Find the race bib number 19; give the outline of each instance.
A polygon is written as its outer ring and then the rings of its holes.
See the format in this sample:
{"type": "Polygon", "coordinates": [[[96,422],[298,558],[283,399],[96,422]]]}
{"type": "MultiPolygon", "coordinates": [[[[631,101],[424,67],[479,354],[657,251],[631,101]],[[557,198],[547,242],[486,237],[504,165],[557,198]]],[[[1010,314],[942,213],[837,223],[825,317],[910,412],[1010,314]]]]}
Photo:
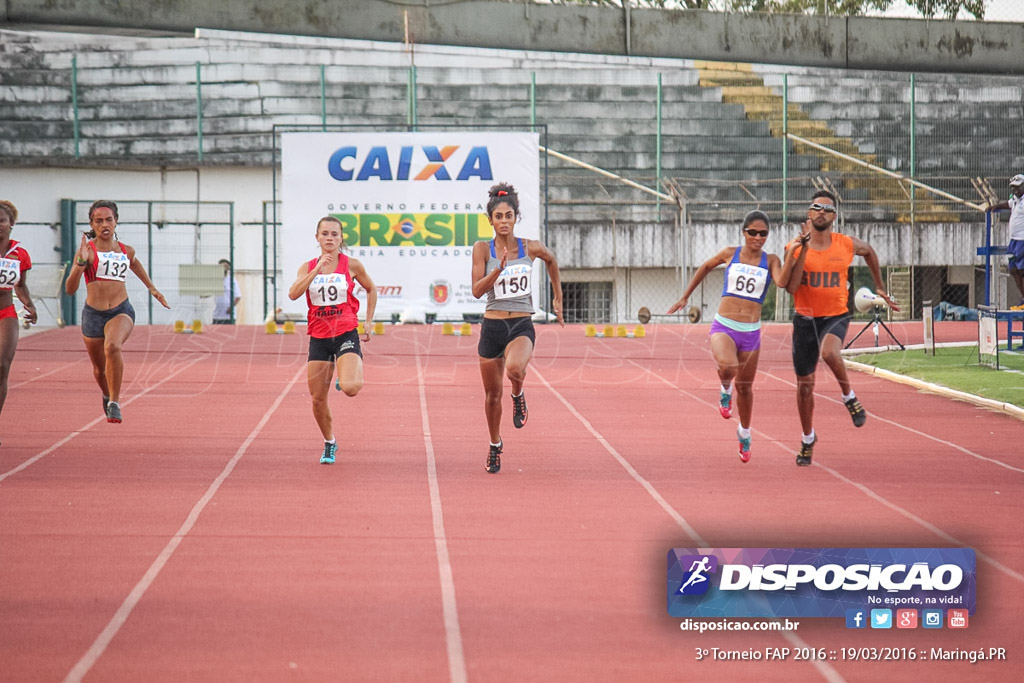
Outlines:
{"type": "Polygon", "coordinates": [[[126,275],[130,264],[127,254],[119,252],[97,252],[97,266],[96,275],[98,279],[126,282],[126,275]]]}
{"type": "Polygon", "coordinates": [[[313,280],[309,288],[310,302],[315,306],[331,306],[340,304],[345,298],[347,288],[345,275],[337,273],[318,274],[313,280]]]}
{"type": "Polygon", "coordinates": [[[760,298],[764,291],[767,284],[768,273],[767,269],[756,266],[739,263],[732,263],[728,271],[726,294],[748,298],[760,298]]]}
{"type": "Polygon", "coordinates": [[[0,289],[7,290],[17,286],[20,280],[20,260],[14,259],[0,258],[0,289]]]}
{"type": "Polygon", "coordinates": [[[532,266],[525,264],[517,264],[507,266],[496,281],[493,288],[495,299],[505,299],[527,295],[531,294],[531,274],[532,266]]]}

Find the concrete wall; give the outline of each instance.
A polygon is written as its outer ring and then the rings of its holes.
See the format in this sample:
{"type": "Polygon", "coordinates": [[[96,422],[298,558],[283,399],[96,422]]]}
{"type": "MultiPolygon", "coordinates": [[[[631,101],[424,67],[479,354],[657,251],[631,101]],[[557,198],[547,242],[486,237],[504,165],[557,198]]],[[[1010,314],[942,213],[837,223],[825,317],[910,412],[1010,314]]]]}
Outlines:
{"type": "Polygon", "coordinates": [[[381,0],[223,0],[214,4],[200,0],[171,0],[159,3],[142,0],[6,0],[5,21],[190,31],[197,27],[356,38],[400,42],[405,39],[405,13],[415,43],[737,61],[863,69],[1024,74],[1020,48],[1024,41],[1024,24],[831,17],[773,14],[738,14],[700,11],[630,10],[627,28],[626,11],[612,7],[539,5],[486,0],[416,6],[381,0]]]}

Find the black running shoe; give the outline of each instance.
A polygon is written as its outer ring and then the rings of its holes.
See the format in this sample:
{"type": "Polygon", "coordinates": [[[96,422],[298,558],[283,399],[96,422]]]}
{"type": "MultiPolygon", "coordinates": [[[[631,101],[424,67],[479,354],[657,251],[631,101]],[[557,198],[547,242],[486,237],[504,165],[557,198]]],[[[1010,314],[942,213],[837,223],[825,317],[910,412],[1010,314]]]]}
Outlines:
{"type": "Polygon", "coordinates": [[[799,466],[808,466],[812,464],[813,449],[817,439],[817,435],[815,435],[813,443],[807,444],[802,442],[801,445],[800,450],[796,458],[796,464],[799,466]]]}
{"type": "Polygon", "coordinates": [[[513,423],[516,428],[522,428],[526,423],[528,419],[528,411],[525,399],[525,392],[522,390],[518,396],[512,394],[513,406],[513,423]]]}
{"type": "Polygon", "coordinates": [[[122,423],[122,417],[120,407],[117,402],[109,401],[106,408],[107,423],[122,423]]]}
{"type": "Polygon", "coordinates": [[[857,398],[854,397],[844,403],[850,414],[855,427],[860,427],[864,425],[867,417],[866,412],[857,398]]]}
{"type": "Polygon", "coordinates": [[[496,473],[500,471],[500,454],[502,453],[503,443],[499,439],[499,443],[497,446],[491,445],[489,448],[489,453],[487,459],[486,469],[488,473],[496,473]]]}

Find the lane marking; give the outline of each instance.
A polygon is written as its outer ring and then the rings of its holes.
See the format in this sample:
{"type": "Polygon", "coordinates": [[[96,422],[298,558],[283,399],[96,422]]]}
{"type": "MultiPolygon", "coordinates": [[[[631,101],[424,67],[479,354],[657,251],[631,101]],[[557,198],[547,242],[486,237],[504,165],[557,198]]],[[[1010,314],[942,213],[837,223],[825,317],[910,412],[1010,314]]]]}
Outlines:
{"type": "MultiPolygon", "coordinates": [[[[696,543],[699,548],[710,548],[710,544],[691,526],[687,520],[666,501],[650,482],[643,477],[592,425],[567,399],[550,384],[536,368],[532,368],[533,372],[539,379],[613,457],[651,496],[655,501],[696,543]]],[[[821,660],[808,660],[829,683],[842,683],[846,680],[829,664],[821,660]]],[[[794,633],[786,631],[777,631],[787,642],[798,647],[811,647],[794,633]]],[[[626,359],[638,367],[644,368],[630,359],[626,359]]],[[[645,369],[648,374],[654,374],[649,370],[645,369]]],[[[654,375],[664,381],[660,376],[654,375]]]]}
{"type": "Polygon", "coordinates": [[[199,516],[282,402],[288,393],[300,378],[306,375],[307,369],[303,366],[293,377],[263,416],[226,465],[220,474],[210,485],[204,494],[193,507],[186,519],[126,598],[106,626],[79,661],[75,664],[64,679],[64,683],[78,683],[91,669],[103,654],[109,644],[128,619],[130,615],[188,533],[192,530],[199,516]]]}
{"type": "Polygon", "coordinates": [[[426,453],[427,475],[429,487],[434,540],[440,578],[443,614],[450,681],[454,683],[464,683],[468,680],[456,601],[455,586],[444,525],[443,512],[436,470],[436,463],[430,428],[423,369],[421,365],[419,347],[415,352],[418,388],[424,444],[426,453]]]}
{"type": "MultiPolygon", "coordinates": [[[[0,473],[0,483],[9,477],[25,469],[96,425],[106,420],[105,415],[91,421],[80,428],[72,432],[49,447],[33,456],[7,472],[0,473]]],[[[150,386],[126,400],[121,402],[122,406],[127,406],[162,385],[201,360],[205,356],[201,356],[194,359],[156,383],[150,386]]]]}
{"type": "MultiPolygon", "coordinates": [[[[869,415],[873,418],[888,424],[941,444],[982,461],[987,462],[1012,471],[1024,473],[1024,468],[1017,467],[997,459],[984,456],[967,448],[892,420],[880,416],[870,411],[869,415]]],[[[759,373],[776,380],[795,389],[796,384],[770,372],[759,370],[759,373]]],[[[840,404],[839,400],[816,391],[814,397],[840,404]]]]}
{"type": "MultiPolygon", "coordinates": [[[[825,471],[834,477],[860,490],[866,495],[954,545],[974,550],[976,556],[1012,578],[1024,583],[1024,575],[1012,569],[978,549],[944,531],[933,524],[876,493],[865,485],[855,481],[827,466],[816,461],[811,464],[825,471]]],[[[716,408],[717,404],[702,399],[678,387],[649,369],[649,374],[679,392],[711,408],[716,408]]],[[[781,441],[758,429],[751,428],[753,432],[763,437],[769,442],[774,444],[791,456],[795,451],[788,447],[781,441]]],[[[826,396],[821,396],[821,398],[838,402],[826,396]]],[[[821,395],[815,392],[816,397],[821,395]]]]}

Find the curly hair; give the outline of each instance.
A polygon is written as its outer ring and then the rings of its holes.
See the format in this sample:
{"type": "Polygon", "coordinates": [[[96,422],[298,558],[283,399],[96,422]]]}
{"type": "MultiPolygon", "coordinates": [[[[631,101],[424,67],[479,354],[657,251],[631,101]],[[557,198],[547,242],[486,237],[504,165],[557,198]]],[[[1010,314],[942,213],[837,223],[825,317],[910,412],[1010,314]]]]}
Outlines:
{"type": "Polygon", "coordinates": [[[17,223],[18,212],[13,203],[7,200],[0,200],[0,209],[9,215],[11,225],[17,223]]]}
{"type": "Polygon", "coordinates": [[[488,192],[489,196],[489,200],[487,204],[487,211],[488,217],[492,216],[495,208],[501,203],[507,203],[513,210],[517,219],[521,217],[519,206],[519,200],[517,192],[511,184],[503,182],[491,187],[488,192]]]}

